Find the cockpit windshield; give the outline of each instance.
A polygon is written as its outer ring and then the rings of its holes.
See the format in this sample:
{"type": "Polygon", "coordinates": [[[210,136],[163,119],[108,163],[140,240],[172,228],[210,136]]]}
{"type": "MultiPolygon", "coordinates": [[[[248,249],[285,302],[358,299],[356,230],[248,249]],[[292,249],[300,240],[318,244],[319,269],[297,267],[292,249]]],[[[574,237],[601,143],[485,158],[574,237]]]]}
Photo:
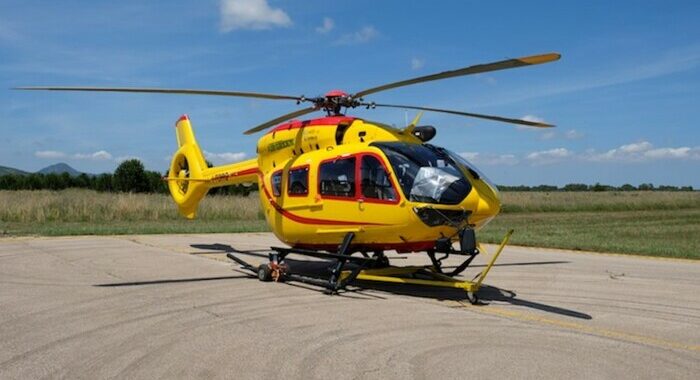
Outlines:
{"type": "Polygon", "coordinates": [[[452,157],[446,151],[428,144],[419,145],[396,142],[384,142],[371,144],[382,150],[387,157],[405,194],[411,201],[438,204],[458,204],[468,195],[471,189],[471,185],[452,157]]]}
{"type": "Polygon", "coordinates": [[[445,149],[446,152],[453,158],[455,162],[465,167],[465,169],[469,170],[474,177],[483,181],[489,185],[494,192],[498,194],[498,190],[491,180],[486,177],[479,169],[465,158],[463,156],[451,151],[445,149]]]}

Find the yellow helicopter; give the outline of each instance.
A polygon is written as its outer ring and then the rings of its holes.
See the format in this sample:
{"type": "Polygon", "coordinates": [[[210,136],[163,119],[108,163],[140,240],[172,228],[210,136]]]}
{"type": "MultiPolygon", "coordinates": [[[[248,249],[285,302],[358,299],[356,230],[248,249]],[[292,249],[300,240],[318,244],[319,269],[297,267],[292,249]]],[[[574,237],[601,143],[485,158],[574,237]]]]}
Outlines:
{"type": "Polygon", "coordinates": [[[476,302],[476,291],[508,240],[510,231],[476,282],[455,279],[483,249],[476,241],[475,233],[500,212],[500,200],[497,188],[470,163],[456,153],[428,143],[436,134],[435,127],[418,125],[423,111],[439,112],[535,127],[554,127],[547,123],[435,108],[370,102],[363,100],[367,95],[414,84],[467,75],[540,64],[558,60],[560,54],[550,53],[481,64],[378,86],[351,94],[336,89],[318,97],[295,96],[229,91],[149,88],[53,87],[20,87],[25,90],[91,91],[212,95],[294,101],[298,104],[311,103],[308,107],[281,116],[248,130],[246,134],[267,131],[257,142],[257,158],[221,166],[209,167],[195,138],[189,118],[185,114],[175,123],[178,148],[172,159],[167,178],[170,192],[182,215],[191,219],[195,217],[199,202],[212,188],[237,184],[258,183],[261,205],[267,222],[276,237],[292,248],[273,248],[269,263],[254,267],[229,251],[229,257],[257,274],[261,280],[284,279],[315,281],[334,292],[355,280],[378,281],[452,287],[466,290],[471,302],[476,302]],[[419,114],[407,127],[399,129],[385,124],[345,115],[345,109],[387,107],[419,110],[419,114]],[[330,278],[323,281],[292,273],[285,264],[285,257],[290,253],[314,256],[334,260],[330,278]],[[400,253],[427,252],[433,265],[426,267],[391,267],[383,251],[394,250],[400,253]],[[441,261],[449,255],[464,255],[464,263],[448,274],[443,271],[441,261]],[[317,111],[326,112],[325,117],[301,121],[292,119],[317,111]]]}

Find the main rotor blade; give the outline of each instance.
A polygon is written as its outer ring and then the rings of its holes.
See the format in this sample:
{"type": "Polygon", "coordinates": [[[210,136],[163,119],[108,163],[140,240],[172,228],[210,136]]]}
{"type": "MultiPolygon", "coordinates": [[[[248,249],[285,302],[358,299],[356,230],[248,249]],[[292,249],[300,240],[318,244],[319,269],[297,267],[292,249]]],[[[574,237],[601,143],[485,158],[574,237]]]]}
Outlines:
{"type": "Polygon", "coordinates": [[[359,98],[371,94],[399,87],[420,83],[437,80],[467,75],[487,72],[545,63],[558,60],[561,56],[559,53],[549,53],[547,54],[537,55],[506,60],[490,63],[471,66],[455,70],[447,71],[435,74],[419,77],[391,83],[361,91],[353,95],[354,98],[359,98]]]}
{"type": "Polygon", "coordinates": [[[262,124],[259,125],[244,132],[244,134],[249,135],[266,129],[270,127],[281,123],[286,121],[318,110],[316,106],[306,108],[286,114],[262,124]]]}
{"type": "Polygon", "coordinates": [[[378,104],[370,103],[369,106],[398,108],[419,110],[437,112],[457,115],[478,118],[522,125],[544,128],[554,127],[556,126],[547,123],[524,120],[488,115],[441,109],[433,108],[402,105],[378,104]]]}
{"type": "Polygon", "coordinates": [[[97,92],[119,92],[142,93],[155,93],[178,94],[201,95],[229,96],[253,98],[294,100],[299,101],[302,97],[296,96],[280,95],[272,94],[245,92],[214,90],[180,89],[151,88],[95,87],[85,87],[63,86],[61,87],[16,87],[15,90],[38,90],[61,91],[74,91],[97,92]]]}

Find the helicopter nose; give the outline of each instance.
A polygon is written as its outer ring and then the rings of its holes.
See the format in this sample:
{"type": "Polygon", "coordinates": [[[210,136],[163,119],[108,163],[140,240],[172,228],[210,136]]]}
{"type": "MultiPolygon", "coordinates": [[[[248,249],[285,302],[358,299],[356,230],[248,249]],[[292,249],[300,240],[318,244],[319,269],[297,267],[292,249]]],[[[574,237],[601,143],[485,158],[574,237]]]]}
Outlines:
{"type": "Polygon", "coordinates": [[[476,211],[472,214],[470,219],[472,223],[476,224],[478,228],[482,227],[500,212],[501,208],[501,203],[500,196],[497,190],[493,188],[488,184],[483,181],[478,180],[473,182],[473,189],[478,193],[478,201],[476,211]]]}

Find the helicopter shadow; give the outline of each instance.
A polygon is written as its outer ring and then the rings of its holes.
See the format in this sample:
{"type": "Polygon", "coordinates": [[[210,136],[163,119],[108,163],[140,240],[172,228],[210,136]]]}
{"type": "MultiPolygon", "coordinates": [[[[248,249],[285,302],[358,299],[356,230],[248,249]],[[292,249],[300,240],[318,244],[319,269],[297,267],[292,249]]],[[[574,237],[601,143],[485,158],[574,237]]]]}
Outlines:
{"type": "MultiPolygon", "coordinates": [[[[355,281],[348,289],[341,291],[338,295],[342,297],[367,299],[372,298],[385,299],[379,295],[370,291],[376,291],[406,296],[435,299],[442,301],[468,301],[466,294],[463,290],[456,289],[405,284],[397,284],[363,281],[355,281]]],[[[479,294],[480,299],[479,304],[483,306],[491,302],[499,302],[569,317],[588,320],[593,319],[590,315],[579,311],[533,301],[521,298],[513,291],[482,284],[479,294]]],[[[291,270],[295,273],[311,277],[328,278],[331,263],[327,260],[297,259],[287,257],[285,261],[291,270]]],[[[192,244],[191,247],[202,251],[193,252],[194,254],[215,253],[234,253],[256,257],[267,261],[269,250],[237,250],[229,244],[192,244]]],[[[554,265],[570,263],[568,261],[540,261],[536,262],[508,263],[494,264],[498,266],[554,265]]],[[[288,285],[315,291],[324,292],[318,286],[288,281],[288,285]]],[[[348,264],[347,269],[351,269],[354,264],[348,264]]]]}

